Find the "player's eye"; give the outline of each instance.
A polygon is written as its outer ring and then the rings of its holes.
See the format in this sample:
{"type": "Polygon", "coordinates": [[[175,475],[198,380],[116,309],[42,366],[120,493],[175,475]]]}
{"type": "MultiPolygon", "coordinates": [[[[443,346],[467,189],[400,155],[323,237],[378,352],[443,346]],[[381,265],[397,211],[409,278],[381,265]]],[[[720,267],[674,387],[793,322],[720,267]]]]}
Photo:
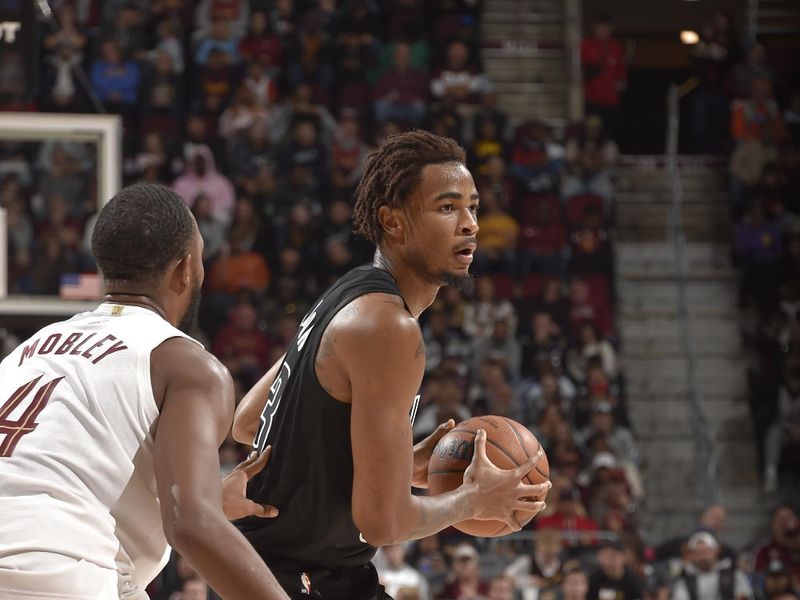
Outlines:
{"type": "Polygon", "coordinates": [[[455,207],[451,204],[445,204],[440,207],[440,211],[446,213],[448,213],[453,212],[454,208],[455,207]]]}
{"type": "Polygon", "coordinates": [[[469,208],[470,212],[474,215],[477,215],[479,211],[479,207],[476,203],[475,205],[471,205],[469,208]]]}

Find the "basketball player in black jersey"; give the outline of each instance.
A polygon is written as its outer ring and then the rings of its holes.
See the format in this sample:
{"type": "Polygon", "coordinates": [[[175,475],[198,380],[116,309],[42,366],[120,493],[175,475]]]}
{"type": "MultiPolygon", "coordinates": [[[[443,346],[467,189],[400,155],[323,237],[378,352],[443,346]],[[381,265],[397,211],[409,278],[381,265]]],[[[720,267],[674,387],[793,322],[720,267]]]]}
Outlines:
{"type": "Polygon", "coordinates": [[[372,154],[356,193],[355,214],[357,230],[377,246],[373,263],[350,271],[320,297],[303,320],[285,355],[245,397],[235,415],[234,437],[260,451],[270,444],[274,451],[269,466],[251,480],[246,493],[257,502],[276,506],[281,513],[274,519],[246,518],[237,523],[292,598],[322,598],[326,600],[370,600],[387,598],[370,561],[378,547],[428,536],[460,521],[473,518],[500,520],[519,531],[514,510],[524,511],[531,518],[545,506],[525,499],[543,493],[550,484],[524,485],[520,480],[541,458],[536,456],[512,471],[496,469],[485,456],[485,432],[478,432],[473,460],[459,489],[434,497],[412,496],[411,487],[427,487],[427,467],[434,444],[453,424],[452,419],[427,440],[413,448],[412,423],[425,366],[425,350],[417,318],[433,302],[441,286],[469,281],[469,268],[476,245],[478,196],[461,147],[453,141],[420,130],[389,138],[384,146],[372,154]]]}

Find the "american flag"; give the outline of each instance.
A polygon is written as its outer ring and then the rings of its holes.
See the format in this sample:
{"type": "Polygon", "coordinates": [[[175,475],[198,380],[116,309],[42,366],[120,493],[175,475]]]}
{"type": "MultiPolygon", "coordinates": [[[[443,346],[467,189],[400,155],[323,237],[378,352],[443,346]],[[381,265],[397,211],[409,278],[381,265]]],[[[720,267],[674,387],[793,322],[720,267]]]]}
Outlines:
{"type": "Polygon", "coordinates": [[[74,299],[89,300],[100,299],[102,296],[102,283],[98,274],[63,274],[61,278],[60,295],[61,299],[74,299]]]}

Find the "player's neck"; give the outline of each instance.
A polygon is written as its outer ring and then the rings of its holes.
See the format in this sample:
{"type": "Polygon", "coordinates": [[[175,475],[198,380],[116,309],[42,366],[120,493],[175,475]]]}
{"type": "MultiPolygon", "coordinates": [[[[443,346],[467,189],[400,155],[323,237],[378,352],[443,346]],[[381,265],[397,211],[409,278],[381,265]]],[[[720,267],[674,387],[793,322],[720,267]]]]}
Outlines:
{"type": "Polygon", "coordinates": [[[373,265],[386,271],[392,276],[400,291],[406,305],[412,314],[416,318],[434,302],[440,286],[426,281],[417,274],[400,260],[396,260],[390,255],[383,252],[378,248],[375,253],[373,265]]]}
{"type": "Polygon", "coordinates": [[[161,305],[152,295],[142,292],[119,291],[109,290],[106,294],[105,301],[134,306],[140,306],[151,310],[169,322],[170,320],[161,305]]]}

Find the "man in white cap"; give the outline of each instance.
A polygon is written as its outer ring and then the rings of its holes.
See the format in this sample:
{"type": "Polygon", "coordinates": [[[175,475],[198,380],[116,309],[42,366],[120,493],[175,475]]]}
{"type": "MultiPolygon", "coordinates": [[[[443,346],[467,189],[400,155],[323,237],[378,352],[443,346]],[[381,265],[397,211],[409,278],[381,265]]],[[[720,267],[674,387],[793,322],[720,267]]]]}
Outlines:
{"type": "Polygon", "coordinates": [[[730,559],[720,559],[720,545],[716,538],[709,531],[699,531],[691,536],[687,543],[685,555],[686,563],[672,590],[671,600],[753,600],[752,588],[745,574],[734,566],[730,559]]]}

